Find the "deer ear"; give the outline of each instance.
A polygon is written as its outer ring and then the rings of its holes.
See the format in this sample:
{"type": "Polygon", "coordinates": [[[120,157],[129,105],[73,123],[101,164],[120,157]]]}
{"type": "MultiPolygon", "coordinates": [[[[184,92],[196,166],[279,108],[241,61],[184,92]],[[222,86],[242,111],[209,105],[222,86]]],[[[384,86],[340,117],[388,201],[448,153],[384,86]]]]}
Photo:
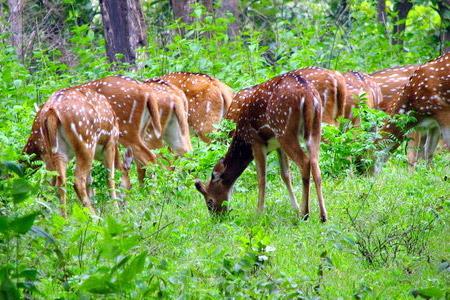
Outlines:
{"type": "Polygon", "coordinates": [[[196,188],[201,194],[206,195],[206,189],[204,185],[201,181],[197,179],[196,181],[195,179],[195,186],[196,188]]]}

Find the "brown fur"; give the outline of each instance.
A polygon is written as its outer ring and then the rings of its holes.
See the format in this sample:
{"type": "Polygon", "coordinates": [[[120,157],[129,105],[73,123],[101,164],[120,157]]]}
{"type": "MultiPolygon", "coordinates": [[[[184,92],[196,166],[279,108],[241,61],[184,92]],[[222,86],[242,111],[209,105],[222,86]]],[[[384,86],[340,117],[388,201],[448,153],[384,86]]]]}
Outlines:
{"type": "MultiPolygon", "coordinates": [[[[149,149],[155,149],[163,147],[163,141],[180,156],[192,150],[189,132],[189,128],[187,114],[187,102],[185,94],[175,86],[161,79],[152,79],[144,82],[152,91],[153,95],[157,101],[159,109],[161,128],[161,134],[159,137],[154,134],[153,130],[148,130],[144,138],[144,142],[149,149]],[[172,130],[178,126],[179,132],[172,130]]],[[[142,183],[144,177],[145,171],[139,162],[137,168],[139,179],[142,183]]],[[[130,150],[126,152],[126,158],[127,164],[126,169],[128,169],[132,159],[130,150]]]]}
{"type": "MultiPolygon", "coordinates": [[[[400,114],[411,112],[417,121],[409,123],[406,129],[408,129],[418,125],[423,127],[438,126],[443,135],[444,141],[449,148],[450,146],[450,69],[450,54],[447,53],[430,62],[423,65],[418,68],[411,77],[408,82],[389,104],[386,107],[386,112],[391,115],[400,114]]],[[[396,137],[396,141],[390,145],[390,150],[397,148],[399,144],[405,137],[405,132],[393,124],[387,123],[383,129],[386,139],[393,135],[396,137]]],[[[439,137],[439,132],[435,132],[433,139],[433,146],[435,146],[439,137]]],[[[378,171],[387,156],[386,154],[379,162],[376,171],[378,171]]],[[[430,148],[429,152],[432,152],[430,148]]]]}
{"type": "Polygon", "coordinates": [[[343,117],[344,115],[347,96],[346,83],[344,77],[340,72],[317,67],[310,67],[293,71],[290,72],[301,76],[310,82],[315,88],[318,91],[322,101],[322,122],[329,124],[336,125],[338,117],[343,117]]]}
{"type": "Polygon", "coordinates": [[[351,119],[354,123],[358,123],[358,120],[354,119],[352,113],[352,109],[358,105],[359,96],[361,93],[365,93],[367,97],[367,104],[369,108],[377,108],[382,101],[382,95],[380,87],[378,85],[369,75],[359,72],[350,71],[343,74],[346,82],[347,91],[347,95],[345,109],[345,116],[347,119],[351,119]]]}
{"type": "Polygon", "coordinates": [[[117,116],[120,129],[120,133],[119,142],[126,147],[130,147],[137,160],[144,165],[155,161],[155,155],[148,149],[143,140],[147,130],[152,130],[157,137],[161,136],[161,125],[158,104],[152,90],[144,84],[130,78],[122,76],[111,76],[96,80],[73,88],[88,88],[105,96],[113,109],[117,116]]]}
{"type": "Polygon", "coordinates": [[[378,84],[381,90],[383,97],[383,101],[379,104],[379,108],[384,111],[388,105],[395,97],[398,92],[400,92],[403,87],[408,81],[415,71],[420,65],[409,65],[403,66],[393,67],[381,70],[370,74],[371,78],[378,84]]]}
{"type": "Polygon", "coordinates": [[[162,79],[171,83],[181,89],[185,94],[188,100],[188,122],[190,127],[203,141],[208,142],[210,141],[207,135],[215,130],[214,125],[219,123],[226,113],[231,103],[233,96],[233,91],[226,85],[217,79],[205,74],[182,72],[173,72],[160,77],[162,79]]]}
{"type": "Polygon", "coordinates": [[[95,214],[95,210],[92,205],[89,198],[88,183],[94,157],[100,158],[100,153],[104,163],[110,174],[108,180],[112,199],[116,199],[114,177],[115,159],[117,143],[119,136],[119,128],[115,114],[105,97],[87,88],[71,88],[54,93],[37,114],[32,127],[32,132],[23,151],[28,154],[35,154],[36,158],[44,161],[48,169],[58,172],[55,184],[58,188],[62,215],[66,217],[66,193],[65,189],[66,179],[66,166],[73,154],[76,159],[75,182],[74,187],[81,202],[95,214]]]}
{"type": "Polygon", "coordinates": [[[311,171],[315,182],[319,201],[321,220],[325,221],[327,217],[321,189],[321,179],[318,159],[321,125],[321,107],[319,95],[312,85],[300,76],[292,73],[288,73],[274,78],[266,82],[241,91],[236,96],[240,104],[240,114],[236,117],[237,125],[231,144],[225,157],[218,162],[213,170],[211,179],[206,186],[197,180],[196,187],[204,196],[208,209],[214,213],[227,211],[222,203],[229,200],[233,184],[254,158],[257,168],[259,189],[258,210],[262,211],[264,207],[266,167],[266,155],[269,151],[277,149],[280,159],[281,175],[288,189],[293,208],[306,218],[309,213],[309,188],[311,171]],[[301,169],[303,182],[303,198],[301,210],[298,205],[292,190],[287,156],[292,159],[301,169]],[[305,139],[307,147],[306,154],[300,146],[298,138],[305,139]]]}

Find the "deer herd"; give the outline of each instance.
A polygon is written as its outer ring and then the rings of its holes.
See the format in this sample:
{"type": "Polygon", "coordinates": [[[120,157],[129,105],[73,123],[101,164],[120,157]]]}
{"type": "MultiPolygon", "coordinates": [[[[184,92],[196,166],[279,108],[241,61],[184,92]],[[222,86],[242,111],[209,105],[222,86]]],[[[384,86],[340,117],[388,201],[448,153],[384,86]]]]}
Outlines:
{"type": "Polygon", "coordinates": [[[390,68],[370,74],[354,71],[343,73],[316,67],[311,67],[289,72],[234,94],[231,88],[217,79],[204,74],[177,72],[141,81],[122,76],[111,76],[55,92],[36,114],[30,136],[24,148],[25,153],[43,161],[47,169],[57,172],[53,182],[58,191],[61,214],[66,217],[66,170],[70,159],[75,158],[74,188],[80,201],[95,215],[96,211],[92,204],[91,171],[94,158],[101,160],[108,171],[108,184],[111,197],[116,205],[120,204],[116,191],[114,176],[116,168],[122,172],[121,187],[131,189],[128,172],[134,159],[136,163],[139,181],[144,181],[145,166],[158,160],[152,150],[166,145],[179,156],[192,150],[190,134],[195,134],[206,143],[210,142],[209,134],[224,117],[237,124],[228,151],[214,166],[210,180],[206,184],[196,179],[195,186],[204,197],[208,210],[214,214],[225,212],[235,182],[251,162],[255,160],[259,189],[257,210],[264,211],[267,154],[275,149],[278,155],[281,177],[286,186],[292,207],[303,219],[309,216],[310,179],[312,175],[316,189],[321,221],[327,221],[327,213],[323,197],[319,156],[322,123],[337,125],[340,117],[348,118],[356,125],[360,122],[353,114],[362,93],[366,94],[368,107],[382,110],[390,115],[409,114],[415,118],[402,129],[392,119],[385,122],[380,138],[375,141],[377,153],[374,171],[378,172],[388,157],[407,137],[407,129],[416,128],[409,136],[408,161],[413,167],[420,156],[430,162],[434,151],[442,138],[445,148],[450,149],[450,53],[424,64],[390,68]],[[300,206],[292,189],[289,158],[300,168],[303,187],[302,200],[300,206]],[[123,158],[119,151],[119,144],[126,148],[123,158]]]}

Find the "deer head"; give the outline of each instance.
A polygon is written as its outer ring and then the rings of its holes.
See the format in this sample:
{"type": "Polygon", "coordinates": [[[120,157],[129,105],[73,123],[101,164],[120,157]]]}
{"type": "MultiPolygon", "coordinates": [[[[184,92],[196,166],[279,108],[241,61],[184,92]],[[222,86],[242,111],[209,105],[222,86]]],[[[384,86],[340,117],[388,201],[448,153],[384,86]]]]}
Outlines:
{"type": "Polygon", "coordinates": [[[211,178],[207,185],[203,184],[198,178],[195,182],[195,185],[198,191],[204,196],[205,200],[208,210],[212,213],[224,213],[228,211],[227,205],[223,205],[225,201],[229,201],[231,193],[232,185],[226,185],[222,177],[225,171],[225,166],[222,158],[215,166],[212,173],[211,178]]]}

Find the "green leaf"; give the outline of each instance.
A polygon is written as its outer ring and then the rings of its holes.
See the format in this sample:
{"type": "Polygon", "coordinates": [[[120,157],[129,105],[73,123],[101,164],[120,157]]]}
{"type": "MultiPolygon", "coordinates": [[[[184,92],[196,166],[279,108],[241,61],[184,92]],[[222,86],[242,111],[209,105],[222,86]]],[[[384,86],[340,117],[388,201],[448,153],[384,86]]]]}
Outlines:
{"type": "Polygon", "coordinates": [[[444,296],[444,292],[438,288],[436,287],[431,287],[429,288],[420,289],[416,290],[414,290],[410,293],[415,297],[420,297],[426,299],[436,298],[438,299],[443,297],[444,296]]]}
{"type": "Polygon", "coordinates": [[[26,179],[22,178],[18,178],[13,181],[11,189],[11,194],[15,203],[19,203],[25,200],[29,195],[33,188],[30,183],[26,179]]]}
{"type": "Polygon", "coordinates": [[[24,216],[13,218],[10,222],[10,226],[11,230],[15,231],[16,233],[23,234],[27,233],[31,228],[34,222],[37,215],[38,215],[37,211],[32,213],[24,216]]]}
{"type": "Polygon", "coordinates": [[[91,275],[87,280],[86,279],[80,287],[80,289],[93,293],[100,294],[108,294],[114,291],[114,287],[113,285],[106,276],[97,274],[93,274],[95,275],[91,275]]]}
{"type": "Polygon", "coordinates": [[[7,216],[0,216],[0,233],[2,232],[6,232],[9,228],[9,221],[7,216]]]}
{"type": "Polygon", "coordinates": [[[0,284],[0,299],[6,299],[10,300],[16,299],[20,299],[20,295],[18,290],[16,286],[7,275],[7,272],[3,272],[0,284]]]}
{"type": "Polygon", "coordinates": [[[15,162],[11,161],[6,161],[2,163],[5,168],[9,171],[16,173],[18,176],[22,177],[24,176],[23,167],[19,164],[15,162]]]}
{"type": "Polygon", "coordinates": [[[121,274],[120,279],[122,282],[127,283],[132,280],[135,276],[143,271],[145,265],[146,257],[146,252],[143,252],[137,256],[126,266],[124,270],[121,274]]]}
{"type": "Polygon", "coordinates": [[[32,281],[36,280],[36,279],[38,272],[36,269],[34,269],[28,268],[30,269],[25,269],[22,271],[20,273],[19,277],[22,277],[28,280],[32,280],[32,281]]]}

